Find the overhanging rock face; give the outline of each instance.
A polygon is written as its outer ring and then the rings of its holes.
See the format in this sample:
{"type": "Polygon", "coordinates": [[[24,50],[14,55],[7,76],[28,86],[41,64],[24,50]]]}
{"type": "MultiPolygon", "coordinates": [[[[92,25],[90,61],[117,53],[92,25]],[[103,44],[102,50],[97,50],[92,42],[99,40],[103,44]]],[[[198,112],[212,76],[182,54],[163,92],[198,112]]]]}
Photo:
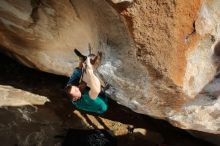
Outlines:
{"type": "MultiPolygon", "coordinates": [[[[186,3],[184,0],[173,1],[167,0],[164,1],[138,0],[132,3],[132,1],[115,4],[101,0],[67,0],[63,1],[19,0],[15,2],[8,0],[2,0],[0,3],[0,44],[3,52],[17,59],[27,66],[51,73],[70,76],[73,66],[77,66],[77,59],[73,53],[73,48],[79,48],[84,54],[88,54],[88,45],[90,42],[94,52],[101,51],[103,54],[100,66],[96,69],[98,74],[113,87],[108,91],[112,94],[113,99],[137,112],[149,115],[154,117],[168,120],[174,125],[181,128],[201,131],[216,134],[220,134],[219,128],[220,100],[219,102],[220,90],[220,78],[218,74],[220,50],[219,40],[220,34],[219,28],[220,4],[219,0],[207,1],[194,0],[186,3]]],[[[121,2],[119,1],[112,1],[115,3],[121,2]]]]}
{"type": "MultiPolygon", "coordinates": [[[[88,47],[88,43],[91,43],[93,48],[97,48],[101,46],[109,40],[113,42],[116,46],[120,45],[121,46],[129,41],[129,37],[122,19],[118,15],[107,3],[99,1],[84,1],[80,2],[76,1],[68,1],[58,2],[34,0],[32,1],[26,0],[28,1],[17,1],[17,3],[13,3],[9,1],[1,1],[1,38],[3,47],[8,48],[7,51],[17,57],[20,61],[28,66],[38,68],[45,71],[53,73],[66,75],[70,74],[72,68],[72,64],[76,64],[77,60],[74,60],[73,51],[74,48],[78,48],[83,49],[88,47]]],[[[82,52],[85,53],[89,53],[87,49],[82,52]]],[[[128,43],[127,46],[132,45],[128,43]]]]}

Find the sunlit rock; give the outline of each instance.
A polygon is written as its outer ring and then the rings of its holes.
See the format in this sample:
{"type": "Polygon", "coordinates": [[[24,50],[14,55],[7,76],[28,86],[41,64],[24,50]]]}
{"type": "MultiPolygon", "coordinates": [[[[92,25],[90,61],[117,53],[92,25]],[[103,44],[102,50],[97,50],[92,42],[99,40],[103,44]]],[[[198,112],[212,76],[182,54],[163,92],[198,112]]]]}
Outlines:
{"type": "Polygon", "coordinates": [[[220,134],[219,128],[219,97],[220,93],[219,78],[219,57],[220,17],[219,12],[220,2],[217,0],[210,1],[202,0],[195,0],[186,2],[183,0],[173,1],[167,0],[163,1],[141,0],[137,0],[131,3],[125,5],[121,4],[114,4],[122,1],[112,0],[112,3],[101,0],[85,0],[81,1],[77,0],[53,1],[27,1],[19,0],[15,2],[7,0],[0,1],[0,44],[3,52],[16,59],[27,66],[51,73],[69,76],[74,66],[77,66],[78,60],[73,53],[74,48],[78,48],[83,54],[89,54],[88,44],[91,44],[92,50],[95,53],[100,50],[103,54],[100,65],[95,71],[99,74],[100,78],[110,84],[111,88],[107,91],[113,99],[139,113],[147,114],[156,118],[166,119],[174,125],[181,128],[201,131],[209,133],[220,134]]]}

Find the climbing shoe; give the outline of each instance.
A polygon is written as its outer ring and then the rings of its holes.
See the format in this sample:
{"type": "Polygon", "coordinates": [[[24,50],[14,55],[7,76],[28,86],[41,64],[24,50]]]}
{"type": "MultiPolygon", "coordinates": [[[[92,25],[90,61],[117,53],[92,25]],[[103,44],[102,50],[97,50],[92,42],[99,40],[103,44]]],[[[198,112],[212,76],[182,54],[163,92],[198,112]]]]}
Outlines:
{"type": "Polygon", "coordinates": [[[84,62],[87,58],[87,57],[81,54],[82,53],[78,51],[80,50],[74,49],[74,53],[79,57],[80,61],[84,62]]]}

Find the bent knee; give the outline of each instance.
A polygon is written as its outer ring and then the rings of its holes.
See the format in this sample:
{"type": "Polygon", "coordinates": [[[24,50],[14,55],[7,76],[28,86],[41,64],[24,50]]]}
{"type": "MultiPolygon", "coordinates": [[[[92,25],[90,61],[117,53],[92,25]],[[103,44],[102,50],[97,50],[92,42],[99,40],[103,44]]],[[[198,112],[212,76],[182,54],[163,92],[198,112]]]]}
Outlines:
{"type": "Polygon", "coordinates": [[[105,104],[101,106],[99,110],[99,114],[102,114],[107,111],[107,107],[108,108],[106,104],[105,104]]]}

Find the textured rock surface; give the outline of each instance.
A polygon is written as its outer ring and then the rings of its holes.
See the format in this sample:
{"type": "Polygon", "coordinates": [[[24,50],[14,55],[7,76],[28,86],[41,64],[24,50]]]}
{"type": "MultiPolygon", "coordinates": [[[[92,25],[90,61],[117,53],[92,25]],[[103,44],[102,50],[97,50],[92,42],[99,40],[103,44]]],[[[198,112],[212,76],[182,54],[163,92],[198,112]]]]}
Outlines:
{"type": "Polygon", "coordinates": [[[0,71],[0,100],[1,105],[0,110],[0,138],[2,146],[12,146],[16,145],[21,146],[61,146],[62,138],[58,138],[58,136],[64,136],[67,128],[80,129],[105,129],[111,131],[117,139],[119,146],[123,145],[130,146],[144,145],[153,146],[164,143],[168,145],[177,146],[212,146],[208,143],[197,139],[182,130],[175,128],[166,122],[164,121],[154,119],[134,112],[127,108],[109,100],[109,110],[103,115],[99,116],[90,114],[80,111],[74,109],[64,96],[62,89],[65,85],[67,78],[65,77],[49,74],[30,69],[17,63],[6,57],[0,54],[0,62],[1,66],[0,71]]]}
{"type": "Polygon", "coordinates": [[[132,3],[126,3],[115,4],[100,0],[86,0],[82,1],[74,0],[60,2],[50,1],[23,1],[19,0],[15,2],[8,0],[2,0],[0,3],[0,34],[1,46],[7,54],[15,57],[25,65],[55,74],[67,75],[71,74],[72,67],[76,65],[77,61],[73,56],[73,50],[76,46],[84,53],[88,54],[87,46],[90,42],[95,52],[98,50],[103,52],[103,57],[100,65],[97,71],[100,75],[102,79],[110,83],[114,87],[109,90],[113,99],[137,112],[168,120],[174,125],[181,128],[201,131],[216,134],[220,134],[219,127],[219,104],[220,84],[218,72],[220,51],[219,42],[220,33],[219,14],[220,1],[216,0],[193,0],[186,3],[184,0],[166,0],[162,1],[138,0],[132,3]]]}

